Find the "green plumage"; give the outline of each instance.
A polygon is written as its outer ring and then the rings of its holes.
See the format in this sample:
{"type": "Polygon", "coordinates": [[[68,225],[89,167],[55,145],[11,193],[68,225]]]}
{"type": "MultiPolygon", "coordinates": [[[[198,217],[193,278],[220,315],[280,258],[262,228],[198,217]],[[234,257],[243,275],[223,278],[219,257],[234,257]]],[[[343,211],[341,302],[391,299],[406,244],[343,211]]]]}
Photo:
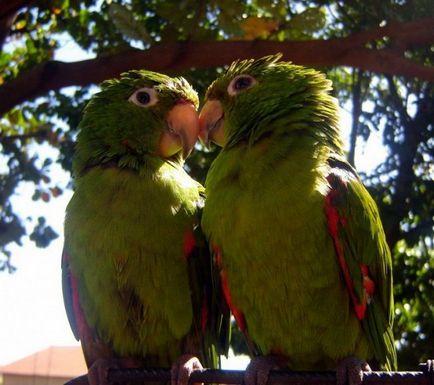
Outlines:
{"type": "Polygon", "coordinates": [[[189,177],[183,169],[183,159],[178,153],[167,160],[156,155],[160,137],[167,128],[166,114],[181,100],[198,106],[197,95],[183,78],[174,79],[148,71],[131,71],[122,75],[120,79],[103,83],[101,92],[95,95],[86,108],[80,127],[74,163],[75,191],[66,212],[63,276],[65,302],[70,322],[76,337],[81,339],[88,366],[99,358],[131,358],[146,366],[170,366],[181,353],[191,353],[209,363],[201,341],[200,310],[194,298],[203,297],[203,292],[193,294],[190,289],[194,286],[204,290],[199,275],[189,272],[190,262],[184,252],[186,235],[192,232],[198,221],[198,206],[201,201],[202,186],[189,177]],[[139,106],[127,100],[135,91],[144,87],[154,88],[158,99],[157,104],[147,107],[139,106]],[[74,305],[74,284],[78,291],[79,303],[83,316],[74,305]],[[200,281],[191,285],[189,277],[200,281]]]}
{"type": "Polygon", "coordinates": [[[236,62],[207,90],[206,101],[220,101],[223,110],[225,142],[221,151],[212,165],[206,179],[207,199],[201,225],[212,246],[221,251],[221,269],[226,278],[232,304],[245,318],[246,334],[262,354],[279,355],[291,370],[333,369],[342,358],[354,355],[361,359],[375,361],[386,369],[396,369],[396,358],[391,331],[393,312],[391,260],[376,206],[356,175],[345,161],[338,126],[338,108],[335,99],[329,93],[332,84],[324,75],[314,70],[278,61],[279,56],[236,62]],[[332,207],[339,215],[337,243],[342,245],[356,295],[363,299],[363,277],[360,269],[361,263],[368,266],[370,276],[375,283],[375,293],[368,299],[365,318],[361,321],[357,318],[330,228],[326,202],[333,192],[332,174],[346,187],[336,194],[332,207]],[[239,75],[247,75],[257,82],[237,91],[232,80],[239,75]]]}

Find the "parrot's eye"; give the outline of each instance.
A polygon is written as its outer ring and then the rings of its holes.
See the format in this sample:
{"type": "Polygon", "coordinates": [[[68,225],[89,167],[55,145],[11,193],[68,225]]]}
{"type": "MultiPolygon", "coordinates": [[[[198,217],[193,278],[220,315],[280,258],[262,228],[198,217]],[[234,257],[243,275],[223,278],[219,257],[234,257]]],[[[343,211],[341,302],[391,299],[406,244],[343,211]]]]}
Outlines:
{"type": "Polygon", "coordinates": [[[149,107],[156,104],[158,101],[158,99],[156,91],[152,88],[146,87],[144,87],[137,90],[130,96],[128,100],[133,103],[141,107],[149,107]]]}
{"type": "Polygon", "coordinates": [[[229,95],[233,96],[246,89],[250,88],[256,84],[256,81],[252,76],[248,75],[239,75],[232,79],[232,80],[229,85],[227,90],[229,95]]]}

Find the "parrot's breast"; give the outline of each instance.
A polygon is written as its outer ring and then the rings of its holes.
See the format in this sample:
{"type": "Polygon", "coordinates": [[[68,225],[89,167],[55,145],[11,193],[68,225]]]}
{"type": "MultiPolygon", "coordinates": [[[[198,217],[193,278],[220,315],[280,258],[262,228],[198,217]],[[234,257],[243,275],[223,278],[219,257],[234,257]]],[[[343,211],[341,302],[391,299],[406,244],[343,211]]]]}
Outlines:
{"type": "Polygon", "coordinates": [[[332,241],[328,233],[324,207],[324,198],[327,188],[320,157],[315,157],[301,149],[293,152],[271,164],[265,163],[264,148],[235,148],[230,151],[223,151],[214,163],[206,182],[207,200],[202,219],[203,228],[212,243],[220,248],[223,268],[226,276],[233,305],[243,312],[249,335],[264,354],[283,354],[287,359],[289,367],[295,370],[332,369],[339,359],[358,352],[360,357],[366,355],[366,343],[362,340],[360,326],[353,314],[341,276],[332,241]]]}
{"type": "Polygon", "coordinates": [[[68,206],[65,222],[65,248],[68,252],[72,269],[77,277],[80,301],[89,324],[105,342],[112,346],[116,354],[122,356],[157,357],[153,365],[170,365],[172,360],[180,354],[180,341],[188,332],[192,324],[192,310],[186,260],[183,255],[185,234],[192,230],[197,202],[199,198],[198,185],[181,170],[169,166],[161,169],[152,178],[116,168],[93,169],[77,181],[76,191],[68,206]]]}

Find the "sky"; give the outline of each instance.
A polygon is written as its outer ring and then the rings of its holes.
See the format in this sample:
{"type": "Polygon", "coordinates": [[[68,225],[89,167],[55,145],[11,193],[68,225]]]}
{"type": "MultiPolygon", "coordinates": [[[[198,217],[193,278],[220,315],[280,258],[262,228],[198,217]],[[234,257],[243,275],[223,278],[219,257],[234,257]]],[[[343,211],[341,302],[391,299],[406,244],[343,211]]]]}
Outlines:
{"type": "MultiPolygon", "coordinates": [[[[46,248],[37,248],[31,240],[23,239],[23,247],[15,246],[11,247],[13,264],[17,269],[15,274],[0,273],[0,365],[4,365],[50,346],[65,346],[78,345],[71,332],[64,309],[61,287],[61,274],[60,263],[63,241],[63,223],[65,208],[72,194],[68,189],[60,196],[47,203],[31,201],[33,190],[31,185],[21,184],[12,203],[23,219],[30,215],[47,217],[47,221],[60,236],[46,248]]],[[[358,146],[356,157],[356,166],[359,171],[369,171],[383,160],[387,154],[381,144],[381,132],[374,132],[365,145],[358,146]]],[[[82,60],[89,57],[65,37],[62,37],[63,47],[56,54],[56,59],[67,61],[82,60]]],[[[51,177],[60,180],[62,185],[66,185],[69,177],[55,164],[51,172],[51,177]]],[[[341,119],[344,137],[348,136],[351,125],[351,118],[348,112],[343,112],[341,119]]],[[[243,359],[225,361],[225,368],[243,369],[248,361],[243,359]]]]}

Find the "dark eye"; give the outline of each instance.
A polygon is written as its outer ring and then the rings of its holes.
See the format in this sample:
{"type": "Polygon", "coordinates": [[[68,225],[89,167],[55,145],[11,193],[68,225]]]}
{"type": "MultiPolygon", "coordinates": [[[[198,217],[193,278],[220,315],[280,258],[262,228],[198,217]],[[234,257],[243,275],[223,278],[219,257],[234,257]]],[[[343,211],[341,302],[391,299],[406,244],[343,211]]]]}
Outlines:
{"type": "Polygon", "coordinates": [[[249,88],[256,84],[256,81],[252,76],[248,75],[239,75],[232,79],[232,80],[229,85],[227,90],[230,96],[231,95],[232,96],[237,94],[242,91],[249,88]]]}
{"type": "Polygon", "coordinates": [[[252,83],[252,78],[248,77],[239,77],[234,84],[234,89],[237,90],[241,90],[249,87],[252,83]]]}
{"type": "Polygon", "coordinates": [[[158,98],[156,92],[153,88],[145,87],[142,88],[137,90],[130,96],[128,100],[133,103],[141,107],[148,107],[153,105],[157,103],[158,102],[158,98]]]}
{"type": "Polygon", "coordinates": [[[142,91],[141,91],[136,94],[136,100],[141,104],[145,105],[149,103],[151,99],[151,98],[148,92],[142,91]]]}

